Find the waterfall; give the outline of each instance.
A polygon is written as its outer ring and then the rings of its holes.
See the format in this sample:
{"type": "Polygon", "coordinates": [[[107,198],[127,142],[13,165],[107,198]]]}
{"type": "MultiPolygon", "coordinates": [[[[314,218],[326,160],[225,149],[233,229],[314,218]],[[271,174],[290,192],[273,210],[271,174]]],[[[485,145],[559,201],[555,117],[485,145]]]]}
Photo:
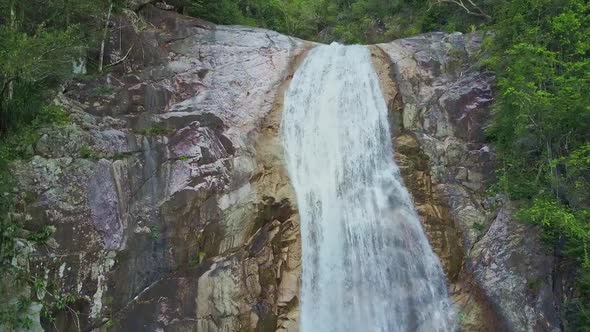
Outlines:
{"type": "Polygon", "coordinates": [[[289,176],[294,187],[301,220],[302,248],[301,332],[340,332],[451,331],[455,330],[454,315],[447,292],[445,277],[438,259],[432,250],[421,226],[411,198],[404,185],[394,159],[386,106],[372,62],[369,50],[363,46],[346,46],[335,44],[315,47],[295,74],[285,97],[285,105],[281,129],[289,176]]]}

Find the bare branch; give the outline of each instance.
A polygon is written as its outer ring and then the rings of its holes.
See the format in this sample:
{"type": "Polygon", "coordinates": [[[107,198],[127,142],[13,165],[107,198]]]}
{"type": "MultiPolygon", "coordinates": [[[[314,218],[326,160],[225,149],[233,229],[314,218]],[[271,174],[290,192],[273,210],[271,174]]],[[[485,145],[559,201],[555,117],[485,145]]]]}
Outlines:
{"type": "Polygon", "coordinates": [[[125,55],[125,56],[118,60],[114,62],[107,65],[105,66],[107,67],[111,67],[116,65],[126,60],[127,56],[128,57],[134,46],[134,43],[129,49],[125,55]]]}
{"type": "Polygon", "coordinates": [[[486,13],[472,0],[433,0],[433,4],[439,5],[443,3],[451,3],[461,7],[464,11],[470,15],[481,17],[488,19],[491,19],[491,16],[486,13]]]}

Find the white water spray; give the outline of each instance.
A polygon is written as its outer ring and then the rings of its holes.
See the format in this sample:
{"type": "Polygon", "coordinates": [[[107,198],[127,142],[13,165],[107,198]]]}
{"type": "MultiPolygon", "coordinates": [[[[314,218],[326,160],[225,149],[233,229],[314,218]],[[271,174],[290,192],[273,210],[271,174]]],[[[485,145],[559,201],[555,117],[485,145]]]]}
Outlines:
{"type": "Polygon", "coordinates": [[[366,47],[334,45],[314,47],[294,76],[286,95],[282,127],[282,136],[289,174],[296,193],[301,222],[303,265],[301,304],[301,332],[340,332],[453,331],[455,327],[453,310],[448,297],[444,273],[428,242],[394,160],[385,102],[379,87],[378,78],[373,68],[369,51],[366,47]]]}

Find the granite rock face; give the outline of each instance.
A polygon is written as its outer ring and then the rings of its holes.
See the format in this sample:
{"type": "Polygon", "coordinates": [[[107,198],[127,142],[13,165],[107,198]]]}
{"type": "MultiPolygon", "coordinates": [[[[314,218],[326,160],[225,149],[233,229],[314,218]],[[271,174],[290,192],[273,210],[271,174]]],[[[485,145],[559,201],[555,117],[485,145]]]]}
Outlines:
{"type": "Polygon", "coordinates": [[[540,243],[536,230],[513,218],[511,204],[500,196],[489,197],[486,191],[488,185],[494,181],[494,149],[486,143],[484,130],[490,115],[489,108],[493,101],[494,74],[476,68],[482,37],[477,34],[459,34],[430,33],[420,36],[377,45],[390,57],[395,71],[393,75],[399,87],[403,109],[392,109],[393,117],[399,119],[393,145],[407,185],[413,194],[417,209],[422,218],[423,224],[435,251],[440,257],[451,284],[451,294],[456,304],[462,329],[468,331],[560,331],[560,322],[557,309],[561,300],[554,293],[553,256],[540,243]]]}
{"type": "MultiPolygon", "coordinates": [[[[301,249],[296,202],[283,165],[283,153],[279,138],[283,93],[303,56],[314,44],[262,29],[219,26],[163,10],[142,1],[139,12],[124,12],[117,20],[121,28],[109,38],[107,63],[113,64],[111,72],[98,80],[73,82],[56,101],[71,114],[71,125],[46,128],[34,148],[36,157],[13,166],[21,194],[22,210],[32,228],[50,224],[57,228],[49,246],[35,250],[31,266],[35,274],[49,280],[61,294],[71,294],[77,300],[70,306],[81,314],[66,310],[58,314],[55,326],[61,331],[243,331],[297,331],[301,249]]],[[[493,75],[473,68],[480,44],[479,36],[435,33],[371,47],[375,63],[390,110],[396,156],[434,249],[444,263],[464,331],[554,331],[559,327],[552,289],[551,258],[538,243],[534,230],[513,220],[510,206],[499,198],[487,198],[484,189],[493,176],[494,152],[485,142],[483,131],[492,101],[493,75]]]]}
{"type": "Polygon", "coordinates": [[[138,14],[130,12],[120,18],[121,34],[110,36],[108,63],[120,63],[102,80],[72,83],[56,101],[71,113],[72,124],[64,127],[47,128],[35,148],[36,158],[15,166],[22,192],[33,198],[23,209],[39,225],[50,224],[56,227],[53,246],[36,252],[34,259],[34,271],[52,281],[62,294],[71,294],[77,299],[74,307],[82,313],[77,318],[67,311],[59,315],[56,324],[59,330],[74,330],[79,321],[82,330],[143,331],[202,331],[293,330],[297,320],[297,294],[300,254],[297,216],[291,189],[282,170],[280,145],[276,142],[279,118],[271,116],[281,109],[276,102],[279,92],[289,79],[297,59],[312,44],[265,30],[241,27],[221,27],[146,5],[138,14]]]}

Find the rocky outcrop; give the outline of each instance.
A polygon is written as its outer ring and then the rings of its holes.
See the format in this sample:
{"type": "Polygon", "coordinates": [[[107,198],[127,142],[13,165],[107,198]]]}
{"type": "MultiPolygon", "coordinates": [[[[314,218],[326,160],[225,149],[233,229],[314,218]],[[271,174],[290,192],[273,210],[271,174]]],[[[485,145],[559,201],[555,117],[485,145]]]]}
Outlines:
{"type": "Polygon", "coordinates": [[[312,44],[266,30],[241,27],[221,27],[145,5],[139,14],[129,13],[120,19],[121,33],[112,36],[109,45],[110,63],[119,63],[110,74],[96,81],[81,81],[71,84],[58,101],[71,115],[72,123],[66,126],[47,128],[35,147],[36,157],[15,167],[23,195],[29,197],[23,212],[40,225],[49,223],[57,228],[51,247],[38,250],[34,257],[35,273],[51,281],[61,294],[72,294],[78,316],[67,310],[59,314],[56,323],[57,330],[73,330],[154,331],[204,331],[293,330],[297,320],[297,291],[300,255],[297,218],[291,190],[280,162],[282,154],[277,140],[277,97],[293,71],[298,57],[312,44]]]}
{"type": "Polygon", "coordinates": [[[451,284],[451,293],[459,311],[460,324],[465,331],[555,331],[561,329],[557,310],[560,300],[553,295],[552,256],[541,245],[535,230],[513,218],[510,203],[498,196],[490,196],[485,190],[494,180],[494,150],[486,143],[484,130],[489,116],[489,108],[493,100],[494,75],[477,67],[482,37],[477,34],[459,34],[432,33],[377,46],[387,54],[392,62],[403,105],[403,110],[392,109],[401,120],[394,138],[394,147],[407,185],[413,195],[424,226],[435,251],[440,257],[451,284]]]}
{"type": "MultiPolygon", "coordinates": [[[[301,248],[298,217],[293,193],[283,166],[283,153],[278,137],[283,93],[300,60],[314,44],[262,29],[219,26],[159,9],[145,1],[138,1],[139,13],[125,12],[107,46],[112,71],[100,79],[72,82],[57,100],[70,114],[71,124],[46,128],[34,148],[36,156],[14,166],[21,194],[20,207],[32,229],[51,224],[57,229],[48,246],[35,250],[31,266],[35,274],[49,281],[58,296],[69,294],[76,300],[67,309],[59,312],[55,324],[45,324],[46,329],[112,331],[297,331],[301,248]]],[[[550,331],[558,328],[551,286],[551,259],[535,239],[534,230],[515,221],[503,200],[485,195],[485,184],[493,179],[493,149],[485,144],[483,130],[492,100],[493,75],[473,67],[481,44],[478,36],[436,33],[374,46],[371,51],[391,113],[396,156],[432,244],[444,264],[465,331],[550,331]]]]}

